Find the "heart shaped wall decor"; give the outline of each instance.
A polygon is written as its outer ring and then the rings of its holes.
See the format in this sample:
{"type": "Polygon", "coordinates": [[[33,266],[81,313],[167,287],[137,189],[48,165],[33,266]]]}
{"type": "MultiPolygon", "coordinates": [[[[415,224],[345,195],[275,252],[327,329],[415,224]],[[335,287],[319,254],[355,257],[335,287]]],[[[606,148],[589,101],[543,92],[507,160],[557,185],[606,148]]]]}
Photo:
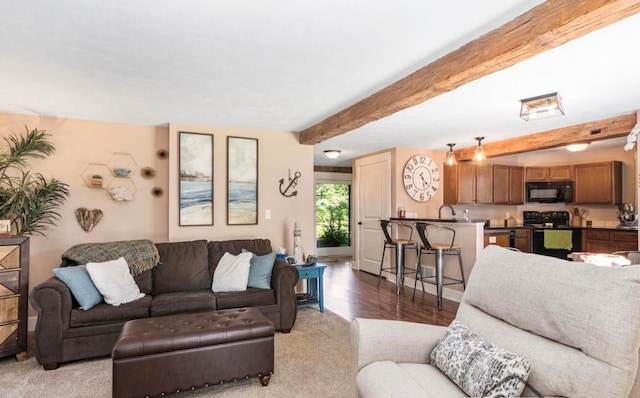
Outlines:
{"type": "Polygon", "coordinates": [[[89,232],[93,229],[94,226],[98,224],[101,219],[102,219],[103,213],[100,209],[94,209],[90,210],[86,208],[78,208],[76,211],[76,217],[78,222],[84,231],[89,232]]]}

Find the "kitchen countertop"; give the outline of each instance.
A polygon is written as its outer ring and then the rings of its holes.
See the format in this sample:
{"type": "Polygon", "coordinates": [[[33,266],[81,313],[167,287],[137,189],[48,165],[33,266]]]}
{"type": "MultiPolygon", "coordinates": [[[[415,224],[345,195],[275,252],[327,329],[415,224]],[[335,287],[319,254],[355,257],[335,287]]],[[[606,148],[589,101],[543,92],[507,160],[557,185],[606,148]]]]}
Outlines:
{"type": "MultiPolygon", "coordinates": [[[[574,229],[589,230],[598,230],[621,231],[626,231],[637,232],[639,227],[629,228],[631,227],[607,227],[603,226],[589,227],[581,227],[565,226],[559,230],[570,230],[574,229]]],[[[503,227],[505,226],[493,226],[485,227],[485,231],[495,232],[508,231],[514,229],[519,229],[526,228],[533,229],[537,227],[519,225],[503,227]]]]}

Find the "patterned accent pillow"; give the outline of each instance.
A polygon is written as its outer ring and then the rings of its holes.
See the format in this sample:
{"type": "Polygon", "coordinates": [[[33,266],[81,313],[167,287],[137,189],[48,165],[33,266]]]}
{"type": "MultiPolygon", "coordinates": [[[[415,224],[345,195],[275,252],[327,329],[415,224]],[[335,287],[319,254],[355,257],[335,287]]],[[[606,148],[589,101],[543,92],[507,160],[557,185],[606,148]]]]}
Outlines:
{"type": "Polygon", "coordinates": [[[530,363],[524,355],[507,351],[478,336],[459,321],[454,320],[448,329],[445,335],[431,354],[431,363],[437,367],[444,373],[466,393],[470,396],[479,397],[519,397],[525,387],[525,383],[530,371],[530,363]]]}

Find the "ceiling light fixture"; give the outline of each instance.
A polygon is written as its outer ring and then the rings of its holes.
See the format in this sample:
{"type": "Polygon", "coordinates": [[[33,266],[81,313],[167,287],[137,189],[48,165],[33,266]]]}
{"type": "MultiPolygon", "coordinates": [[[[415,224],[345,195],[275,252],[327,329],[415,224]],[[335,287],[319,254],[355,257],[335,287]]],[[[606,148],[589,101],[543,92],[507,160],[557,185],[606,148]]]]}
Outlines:
{"type": "Polygon", "coordinates": [[[577,152],[585,150],[589,145],[591,143],[573,143],[575,144],[570,144],[565,146],[565,148],[569,151],[573,152],[577,152]]]}
{"type": "Polygon", "coordinates": [[[449,152],[447,152],[445,162],[445,164],[449,166],[453,166],[457,164],[457,161],[454,153],[453,152],[453,146],[455,146],[455,143],[448,143],[449,148],[449,152]]]}
{"type": "Polygon", "coordinates": [[[478,142],[478,146],[472,159],[473,161],[477,162],[481,162],[487,159],[484,153],[484,150],[482,149],[481,142],[485,137],[475,137],[475,138],[478,142]]]}
{"type": "Polygon", "coordinates": [[[548,94],[520,100],[521,104],[520,117],[526,121],[564,115],[564,112],[560,97],[557,92],[548,94]]]}
{"type": "Polygon", "coordinates": [[[325,150],[324,153],[327,158],[331,159],[335,159],[342,153],[340,152],[342,151],[333,149],[331,150],[325,150]]]}

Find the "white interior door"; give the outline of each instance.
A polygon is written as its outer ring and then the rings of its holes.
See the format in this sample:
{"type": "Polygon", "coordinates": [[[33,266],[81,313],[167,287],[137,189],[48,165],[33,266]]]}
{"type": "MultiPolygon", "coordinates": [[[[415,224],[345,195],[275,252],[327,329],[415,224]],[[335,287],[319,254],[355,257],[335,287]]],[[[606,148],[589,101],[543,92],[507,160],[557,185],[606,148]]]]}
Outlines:
{"type": "Polygon", "coordinates": [[[360,270],[378,275],[384,238],[378,220],[388,218],[390,213],[391,187],[390,175],[391,169],[391,157],[389,152],[355,160],[355,168],[356,176],[355,181],[356,244],[357,262],[356,267],[360,270]]]}

